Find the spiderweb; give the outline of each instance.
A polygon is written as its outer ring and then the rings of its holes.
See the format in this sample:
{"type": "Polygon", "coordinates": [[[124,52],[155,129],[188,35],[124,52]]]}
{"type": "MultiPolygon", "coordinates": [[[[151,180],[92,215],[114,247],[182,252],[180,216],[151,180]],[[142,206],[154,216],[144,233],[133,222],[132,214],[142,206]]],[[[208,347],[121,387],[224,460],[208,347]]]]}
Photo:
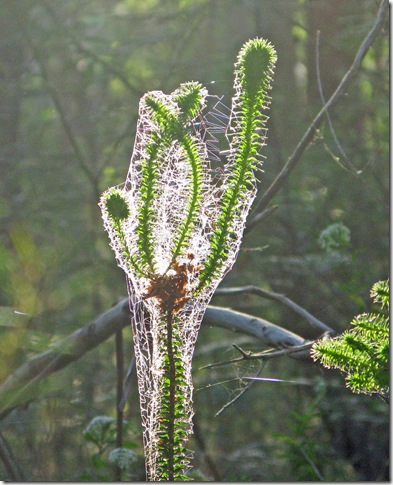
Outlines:
{"type": "MultiPolygon", "coordinates": [[[[131,272],[127,274],[130,298],[134,300],[135,311],[132,319],[138,376],[138,380],[147,469],[152,479],[156,476],[158,433],[159,429],[157,420],[160,410],[163,361],[164,357],[161,344],[160,323],[162,316],[157,298],[144,299],[147,282],[131,272]]],[[[220,178],[211,169],[211,164],[220,162],[219,149],[219,142],[226,130],[228,118],[221,109],[225,108],[220,99],[204,97],[203,103],[214,104],[206,116],[201,110],[195,119],[190,121],[189,132],[196,145],[204,165],[202,185],[203,198],[200,202],[197,221],[188,242],[186,256],[177,262],[190,265],[187,274],[187,295],[194,294],[198,284],[197,268],[202,265],[209,252],[209,238],[218,215],[217,200],[222,189],[212,180],[220,178]]],[[[159,272],[164,273],[171,261],[174,239],[178,228],[185,216],[190,185],[191,169],[180,143],[175,141],[160,156],[160,179],[153,210],[157,215],[157,221],[153,228],[155,245],[154,251],[159,272]]],[[[188,433],[192,431],[192,388],[191,363],[196,340],[205,309],[219,281],[215,281],[197,296],[187,301],[177,315],[182,358],[184,364],[186,383],[183,390],[188,407],[183,418],[187,421],[188,433]]],[[[138,213],[140,182],[140,162],[146,156],[144,150],[149,141],[150,132],[156,128],[152,123],[151,117],[142,99],[140,107],[138,129],[132,158],[125,186],[130,207],[136,207],[134,214],[138,213]]],[[[133,244],[137,222],[135,217],[129,220],[127,229],[128,247],[138,250],[133,244]]],[[[172,100],[160,92],[154,94],[169,105],[172,100]]]]}
{"type": "MultiPolygon", "coordinates": [[[[212,388],[220,388],[220,399],[215,410],[215,416],[217,417],[238,401],[254,384],[253,379],[262,375],[264,369],[267,362],[266,360],[250,359],[239,359],[239,351],[235,350],[232,338],[227,344],[221,345],[213,345],[210,351],[220,356],[225,355],[225,360],[209,364],[200,368],[208,371],[203,378],[199,377],[199,384],[196,391],[206,391],[212,388]]],[[[252,344],[247,337],[246,339],[238,339],[237,343],[242,345],[242,349],[252,350],[252,344]]],[[[209,350],[205,348],[204,357],[209,350]]],[[[213,356],[208,360],[216,360],[213,356]]]]}
{"type": "MultiPolygon", "coordinates": [[[[184,364],[184,383],[181,389],[187,404],[181,423],[187,436],[192,432],[192,392],[191,363],[199,328],[207,305],[217,285],[233,265],[238,252],[246,216],[256,192],[255,183],[251,184],[239,203],[239,210],[232,224],[225,262],[205,287],[199,288],[199,273],[208,259],[211,248],[211,241],[220,213],[220,200],[229,183],[235,152],[240,140],[236,139],[238,102],[235,95],[232,109],[227,108],[220,97],[208,96],[206,89],[201,89],[200,107],[196,115],[184,121],[185,131],[178,137],[174,136],[169,140],[162,123],[154,117],[147,101],[152,99],[179,118],[182,114],[173,94],[167,95],[159,91],[147,93],[140,101],[136,138],[125,184],[117,189],[127,202],[130,212],[121,229],[113,224],[105,204],[111,189],[104,194],[100,203],[106,228],[119,265],[126,273],[131,310],[134,345],[136,360],[147,473],[150,480],[157,480],[160,437],[160,408],[163,398],[163,387],[166,331],[163,325],[163,302],[170,297],[176,306],[177,348],[184,364]],[[155,256],[149,271],[133,263],[139,262],[141,213],[145,201],[141,191],[147,191],[143,176],[144,164],[151,154],[152,140],[164,140],[158,151],[155,178],[155,196],[149,202],[150,219],[145,223],[150,231],[151,252],[155,256]],[[201,162],[200,179],[195,174],[196,169],[190,162],[189,146],[193,147],[201,162]],[[174,260],[174,254],[181,245],[176,246],[179,236],[179,229],[188,223],[191,228],[174,260]],[[197,180],[199,184],[199,196],[192,199],[197,180]],[[225,142],[228,150],[222,149],[225,142]]],[[[185,456],[183,466],[187,466],[189,457],[185,456]]]]}

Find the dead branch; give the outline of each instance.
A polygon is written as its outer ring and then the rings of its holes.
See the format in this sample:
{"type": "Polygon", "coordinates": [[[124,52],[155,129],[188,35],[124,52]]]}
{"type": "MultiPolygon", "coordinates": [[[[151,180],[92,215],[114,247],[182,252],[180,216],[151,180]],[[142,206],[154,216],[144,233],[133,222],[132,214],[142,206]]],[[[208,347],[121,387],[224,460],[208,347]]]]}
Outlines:
{"type": "Polygon", "coordinates": [[[255,294],[262,297],[282,303],[301,316],[308,322],[310,326],[322,333],[328,333],[332,335],[335,333],[334,330],[315,317],[306,310],[282,294],[267,291],[255,286],[248,285],[243,287],[220,288],[216,290],[215,295],[234,295],[248,293],[255,294]]]}
{"type": "MultiPolygon", "coordinates": [[[[6,380],[0,385],[0,419],[4,417],[15,407],[35,398],[39,392],[38,384],[46,377],[62,369],[105,341],[119,330],[130,324],[130,319],[128,299],[124,299],[90,323],[74,332],[59,342],[49,350],[34,356],[8,376],[6,380]]],[[[216,326],[255,337],[266,346],[278,348],[298,346],[304,343],[304,339],[265,320],[228,309],[209,306],[206,311],[203,324],[207,326],[216,326]]]]}
{"type": "Polygon", "coordinates": [[[211,325],[242,333],[256,338],[266,346],[277,348],[297,346],[304,343],[304,339],[296,334],[275,325],[266,320],[243,313],[238,312],[230,309],[212,306],[208,306],[203,322],[204,325],[211,325]]]}
{"type": "Polygon", "coordinates": [[[293,346],[279,350],[274,350],[270,349],[260,352],[252,352],[243,350],[237,345],[233,343],[233,347],[240,352],[241,356],[233,359],[216,363],[206,365],[201,369],[208,369],[225,366],[226,365],[237,363],[247,360],[257,360],[266,361],[273,358],[280,357],[284,355],[291,356],[303,360],[309,360],[309,351],[315,341],[310,341],[300,345],[293,346]]]}
{"type": "Polygon", "coordinates": [[[373,26],[361,44],[351,65],[333,94],[313,120],[295,149],[278,175],[256,205],[253,212],[250,217],[248,223],[249,228],[254,227],[259,215],[266,209],[270,202],[283,185],[292,171],[298,163],[306,149],[312,140],[316,132],[329,110],[333,108],[344,94],[361,65],[363,59],[382,28],[385,20],[385,15],[388,9],[389,4],[389,0],[382,0],[373,26]]]}
{"type": "Polygon", "coordinates": [[[12,408],[33,398],[38,392],[37,385],[43,378],[62,369],[72,362],[77,360],[90,350],[96,347],[105,341],[119,330],[129,324],[130,319],[127,299],[125,299],[100,316],[94,321],[79,329],[60,341],[51,349],[42,353],[35,355],[24,364],[7,377],[0,387],[0,418],[4,417],[12,408]]]}

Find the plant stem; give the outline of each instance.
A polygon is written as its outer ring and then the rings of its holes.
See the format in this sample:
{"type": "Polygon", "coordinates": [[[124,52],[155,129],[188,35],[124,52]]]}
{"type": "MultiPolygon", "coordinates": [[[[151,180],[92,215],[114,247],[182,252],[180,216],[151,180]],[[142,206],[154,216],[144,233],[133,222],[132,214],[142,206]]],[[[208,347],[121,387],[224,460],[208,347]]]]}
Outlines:
{"type": "MultiPolygon", "coordinates": [[[[122,448],[123,442],[123,411],[120,405],[123,393],[124,367],[123,339],[122,328],[116,331],[116,358],[117,380],[116,407],[117,422],[116,431],[116,448],[122,448]]],[[[115,481],[121,481],[121,471],[120,467],[116,466],[115,475],[115,481]]]]}
{"type": "Polygon", "coordinates": [[[174,474],[175,432],[175,405],[176,383],[176,367],[174,359],[173,344],[173,329],[172,325],[173,321],[173,313],[171,309],[167,314],[166,322],[167,328],[167,350],[169,370],[169,400],[168,407],[169,405],[168,428],[168,473],[167,478],[170,482],[174,480],[174,474]]]}

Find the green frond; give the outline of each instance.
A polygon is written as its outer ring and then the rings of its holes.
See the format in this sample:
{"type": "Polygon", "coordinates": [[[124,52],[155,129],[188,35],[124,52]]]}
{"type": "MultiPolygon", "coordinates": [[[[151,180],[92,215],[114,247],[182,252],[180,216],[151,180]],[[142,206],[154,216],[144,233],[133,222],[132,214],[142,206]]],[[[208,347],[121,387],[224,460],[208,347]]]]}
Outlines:
{"type": "Polygon", "coordinates": [[[189,239],[193,225],[197,218],[199,205],[202,197],[202,188],[203,166],[198,152],[192,140],[188,137],[184,137],[182,141],[182,145],[186,153],[188,161],[191,167],[191,182],[190,193],[188,199],[188,204],[185,219],[181,224],[174,239],[174,248],[172,254],[172,262],[174,262],[181,253],[182,249],[187,243],[189,239]]]}
{"type": "Polygon", "coordinates": [[[220,202],[221,210],[211,241],[211,251],[201,272],[199,289],[204,288],[219,274],[228,257],[231,246],[231,236],[233,232],[234,224],[244,213],[255,187],[255,179],[254,170],[258,167],[257,154],[263,139],[264,134],[258,131],[263,125],[266,118],[260,119],[260,110],[267,107],[267,95],[276,59],[276,53],[270,43],[262,39],[256,38],[246,43],[240,51],[235,68],[235,78],[236,102],[239,106],[238,121],[239,133],[231,147],[233,154],[231,170],[226,188],[220,202]]]}
{"type": "Polygon", "coordinates": [[[272,76],[272,71],[276,61],[276,53],[274,47],[266,40],[260,38],[256,38],[245,43],[239,53],[237,63],[234,68],[239,72],[241,79],[241,83],[243,87],[245,96],[253,101],[257,96],[264,98],[272,76]]]}
{"type": "Polygon", "coordinates": [[[176,102],[181,111],[181,115],[172,110],[161,101],[152,95],[145,98],[147,106],[152,110],[153,116],[159,124],[162,131],[162,138],[169,145],[175,141],[179,142],[183,148],[187,160],[190,165],[191,170],[190,191],[188,198],[188,203],[184,219],[180,225],[174,238],[174,243],[171,263],[173,263],[180,254],[187,243],[191,234],[192,228],[198,214],[199,203],[202,196],[201,192],[203,173],[203,166],[196,142],[187,131],[183,117],[194,117],[199,109],[201,109],[205,96],[202,86],[198,83],[184,83],[172,95],[172,99],[176,102]]]}
{"type": "MultiPolygon", "coordinates": [[[[369,314],[365,313],[354,318],[351,323],[352,327],[340,336],[330,339],[320,340],[313,345],[312,354],[313,360],[319,360],[326,368],[337,368],[344,372],[348,387],[354,392],[369,394],[379,394],[387,398],[389,391],[389,379],[390,375],[389,362],[390,353],[389,330],[389,323],[388,316],[383,314],[369,314]]],[[[376,297],[376,301],[382,305],[389,297],[389,287],[388,282],[380,282],[374,286],[370,296],[376,297]]]]}
{"type": "Polygon", "coordinates": [[[130,253],[126,238],[125,232],[123,226],[129,217],[130,215],[130,209],[127,200],[122,191],[116,188],[112,188],[105,192],[100,203],[103,212],[107,217],[108,231],[113,234],[114,245],[114,249],[121,252],[117,256],[119,263],[125,261],[128,266],[133,268],[140,276],[145,276],[144,271],[134,257],[130,253]]]}
{"type": "Polygon", "coordinates": [[[153,136],[153,140],[147,147],[148,158],[142,161],[141,166],[140,201],[140,206],[138,216],[138,225],[136,231],[138,236],[137,240],[139,251],[139,257],[146,272],[154,273],[154,249],[153,226],[157,219],[157,215],[153,209],[153,202],[157,194],[158,174],[158,159],[157,157],[160,146],[158,136],[153,136]]]}
{"type": "Polygon", "coordinates": [[[190,406],[184,395],[184,387],[186,383],[184,364],[180,350],[181,346],[180,338],[175,319],[168,315],[163,325],[166,331],[162,332],[160,344],[164,353],[163,370],[160,393],[161,394],[158,419],[159,427],[158,433],[160,454],[157,465],[157,479],[162,480],[178,481],[187,480],[184,472],[188,465],[190,452],[185,447],[189,432],[187,428],[187,416],[190,406]]]}
{"type": "Polygon", "coordinates": [[[173,99],[179,107],[182,113],[183,118],[188,118],[192,119],[196,116],[198,112],[202,110],[205,98],[207,93],[200,83],[196,82],[189,82],[181,84],[179,88],[175,90],[172,94],[173,99]]]}
{"type": "Polygon", "coordinates": [[[162,134],[173,132],[176,126],[180,124],[178,115],[171,109],[153,92],[149,93],[144,97],[146,106],[150,108],[152,117],[156,122],[158,126],[161,133],[162,134]]]}
{"type": "Polygon", "coordinates": [[[388,338],[389,334],[389,323],[385,315],[381,314],[368,313],[364,313],[354,318],[355,319],[351,322],[354,327],[352,331],[355,333],[360,333],[364,336],[370,339],[375,338],[376,340],[379,338],[388,338]]]}

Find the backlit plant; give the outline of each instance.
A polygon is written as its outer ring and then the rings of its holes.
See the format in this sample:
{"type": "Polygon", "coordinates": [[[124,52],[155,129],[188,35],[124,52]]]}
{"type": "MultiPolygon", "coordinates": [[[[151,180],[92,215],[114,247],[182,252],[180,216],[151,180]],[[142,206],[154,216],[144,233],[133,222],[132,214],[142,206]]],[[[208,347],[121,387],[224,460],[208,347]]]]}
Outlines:
{"type": "Polygon", "coordinates": [[[274,48],[264,39],[253,39],[242,47],[235,65],[234,95],[229,117],[223,112],[224,106],[197,82],[185,83],[168,96],[158,91],[145,93],[140,102],[136,138],[127,178],[123,186],[111,188],[104,193],[100,202],[104,223],[119,265],[126,273],[130,298],[144,440],[147,476],[149,480],[184,480],[189,466],[190,455],[185,446],[192,429],[192,391],[191,362],[199,328],[207,305],[216,287],[232,266],[238,253],[246,217],[256,193],[256,170],[262,165],[258,150],[264,144],[266,115],[261,112],[269,106],[268,92],[276,57],[274,48]],[[220,132],[228,143],[227,150],[219,152],[218,139],[220,132]],[[223,161],[222,166],[216,166],[219,159],[223,161]]]}
{"type": "Polygon", "coordinates": [[[390,391],[390,339],[389,308],[390,292],[389,281],[381,281],[374,284],[371,292],[374,302],[381,305],[381,311],[377,313],[364,313],[355,317],[351,323],[351,328],[347,330],[341,335],[334,338],[320,340],[312,347],[312,355],[314,359],[320,361],[326,368],[336,368],[344,372],[347,385],[354,393],[377,394],[388,402],[390,391]]]}

